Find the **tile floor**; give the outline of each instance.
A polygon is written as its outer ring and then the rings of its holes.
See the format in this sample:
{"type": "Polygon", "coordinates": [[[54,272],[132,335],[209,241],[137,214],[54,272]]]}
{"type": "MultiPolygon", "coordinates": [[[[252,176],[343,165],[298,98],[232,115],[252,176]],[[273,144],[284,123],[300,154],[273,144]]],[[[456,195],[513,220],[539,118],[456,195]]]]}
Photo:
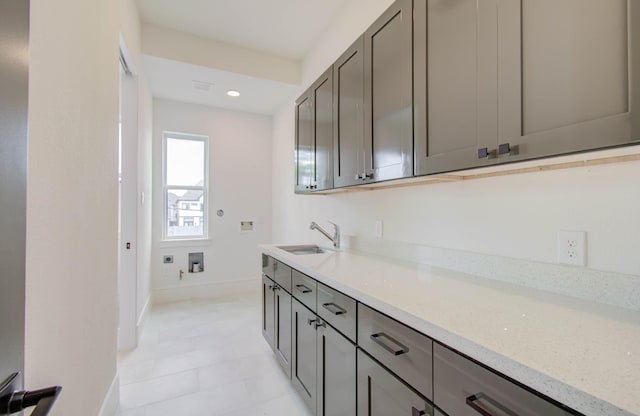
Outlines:
{"type": "Polygon", "coordinates": [[[248,415],[279,416],[309,416],[310,414],[275,360],[275,356],[261,335],[261,294],[256,292],[216,299],[187,301],[154,306],[142,334],[140,345],[135,351],[120,354],[118,364],[121,387],[119,416],[244,416],[248,415]]]}

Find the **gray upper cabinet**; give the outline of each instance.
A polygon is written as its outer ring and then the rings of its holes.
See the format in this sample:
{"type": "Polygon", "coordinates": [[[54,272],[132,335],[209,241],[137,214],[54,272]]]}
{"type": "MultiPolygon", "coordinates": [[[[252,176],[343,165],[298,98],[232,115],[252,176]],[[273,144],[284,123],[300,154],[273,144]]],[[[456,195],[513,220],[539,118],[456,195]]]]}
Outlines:
{"type": "Polygon", "coordinates": [[[365,160],[368,160],[370,165],[371,155],[365,155],[364,130],[364,38],[362,35],[354,44],[350,46],[334,64],[334,107],[334,184],[335,188],[360,184],[366,179],[365,170],[365,160]]]}
{"type": "Polygon", "coordinates": [[[640,81],[631,74],[640,72],[640,4],[633,0],[505,0],[461,0],[454,2],[446,0],[415,0],[414,80],[416,175],[438,173],[614,146],[640,140],[640,120],[638,108],[640,81]]]}
{"type": "Polygon", "coordinates": [[[295,163],[296,169],[295,188],[296,192],[310,192],[316,190],[333,189],[333,73],[331,67],[296,101],[296,136],[295,163]]]}
{"type": "Polygon", "coordinates": [[[311,90],[307,90],[295,103],[295,110],[296,114],[295,121],[295,192],[309,192],[315,179],[315,167],[313,162],[315,150],[313,135],[313,106],[311,90]]]}
{"type": "Polygon", "coordinates": [[[498,29],[498,112],[498,152],[507,162],[618,145],[640,140],[640,81],[636,75],[640,73],[640,3],[636,0],[540,0],[532,1],[511,0],[500,2],[497,11],[498,29]]]}
{"type": "Polygon", "coordinates": [[[412,48],[413,0],[396,0],[367,30],[364,35],[365,59],[365,114],[364,119],[365,155],[372,155],[365,162],[365,170],[363,174],[367,180],[380,181],[413,176],[413,108],[412,75],[413,57],[412,48]]]}
{"type": "Polygon", "coordinates": [[[449,0],[415,0],[414,49],[415,171],[416,176],[496,164],[497,110],[497,79],[496,10],[497,4],[495,0],[461,0],[453,2],[449,0]]]}

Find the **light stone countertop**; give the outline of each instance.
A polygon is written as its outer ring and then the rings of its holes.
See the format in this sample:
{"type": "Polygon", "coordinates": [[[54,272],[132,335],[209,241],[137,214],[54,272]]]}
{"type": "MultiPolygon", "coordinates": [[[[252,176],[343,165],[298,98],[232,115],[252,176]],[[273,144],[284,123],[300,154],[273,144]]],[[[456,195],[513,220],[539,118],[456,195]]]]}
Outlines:
{"type": "Polygon", "coordinates": [[[588,416],[619,416],[640,415],[640,312],[492,280],[421,264],[377,258],[363,253],[345,251],[306,255],[293,255],[272,245],[260,245],[261,251],[320,281],[366,304],[524,384],[588,416]]]}

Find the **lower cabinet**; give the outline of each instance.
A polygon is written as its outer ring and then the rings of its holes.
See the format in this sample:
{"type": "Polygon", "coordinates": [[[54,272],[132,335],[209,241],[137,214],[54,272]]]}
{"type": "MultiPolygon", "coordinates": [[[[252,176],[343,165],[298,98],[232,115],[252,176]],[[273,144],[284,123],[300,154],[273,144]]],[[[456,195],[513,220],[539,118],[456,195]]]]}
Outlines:
{"type": "Polygon", "coordinates": [[[263,274],[262,279],[262,333],[269,345],[273,347],[273,342],[275,335],[275,301],[273,291],[275,284],[274,282],[263,274]]]}
{"type": "Polygon", "coordinates": [[[279,285],[274,289],[275,329],[275,336],[273,344],[273,348],[276,354],[279,363],[289,378],[291,377],[292,340],[292,321],[291,314],[292,298],[290,294],[285,291],[279,285]]]}
{"type": "Polygon", "coordinates": [[[262,282],[262,332],[264,337],[276,354],[279,363],[289,378],[291,376],[291,356],[292,352],[291,343],[291,295],[285,291],[282,287],[267,277],[263,275],[262,282]]]}
{"type": "Polygon", "coordinates": [[[500,415],[537,416],[569,416],[575,413],[549,402],[449,349],[439,344],[434,344],[434,400],[437,405],[449,414],[457,416],[500,415]]]}
{"type": "Polygon", "coordinates": [[[354,416],[356,412],[356,347],[345,337],[325,322],[321,322],[317,334],[317,392],[317,415],[324,416],[354,416]]]}
{"type": "Polygon", "coordinates": [[[358,405],[357,410],[357,416],[413,416],[434,415],[434,409],[427,399],[422,397],[361,350],[357,351],[357,390],[358,405]]]}
{"type": "Polygon", "coordinates": [[[295,298],[292,304],[292,372],[292,380],[294,385],[312,413],[315,414],[316,404],[317,354],[316,333],[315,324],[317,320],[316,315],[308,309],[295,298]]]}
{"type": "Polygon", "coordinates": [[[292,339],[293,343],[292,366],[292,379],[294,385],[313,415],[328,416],[355,416],[356,400],[356,347],[346,338],[294,298],[292,306],[292,339]]]}
{"type": "Polygon", "coordinates": [[[291,271],[291,294],[285,288],[288,281],[286,273],[276,282],[263,273],[262,284],[262,333],[312,415],[319,416],[474,416],[482,415],[559,416],[581,415],[571,409],[523,386],[431,339],[427,336],[283,264],[291,271]]]}

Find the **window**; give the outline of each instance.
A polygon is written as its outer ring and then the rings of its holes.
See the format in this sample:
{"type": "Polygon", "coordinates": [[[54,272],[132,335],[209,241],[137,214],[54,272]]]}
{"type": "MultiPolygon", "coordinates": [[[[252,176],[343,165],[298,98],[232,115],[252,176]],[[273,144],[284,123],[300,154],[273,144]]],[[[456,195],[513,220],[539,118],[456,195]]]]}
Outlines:
{"type": "Polygon", "coordinates": [[[163,155],[164,159],[163,180],[163,189],[165,202],[164,219],[164,239],[190,239],[207,238],[208,234],[207,230],[208,164],[208,137],[166,132],[163,135],[163,155]]]}

